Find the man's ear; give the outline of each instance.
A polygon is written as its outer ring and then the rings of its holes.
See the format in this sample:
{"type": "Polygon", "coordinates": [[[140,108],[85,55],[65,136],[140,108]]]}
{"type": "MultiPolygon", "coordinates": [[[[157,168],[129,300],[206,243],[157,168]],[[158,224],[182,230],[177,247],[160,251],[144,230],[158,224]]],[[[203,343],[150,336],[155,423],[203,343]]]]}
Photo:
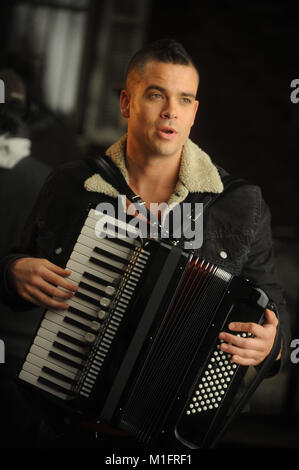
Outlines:
{"type": "Polygon", "coordinates": [[[128,91],[124,89],[124,90],[121,91],[120,98],[120,110],[123,117],[128,118],[129,118],[130,114],[129,109],[130,111],[130,100],[128,91]]]}

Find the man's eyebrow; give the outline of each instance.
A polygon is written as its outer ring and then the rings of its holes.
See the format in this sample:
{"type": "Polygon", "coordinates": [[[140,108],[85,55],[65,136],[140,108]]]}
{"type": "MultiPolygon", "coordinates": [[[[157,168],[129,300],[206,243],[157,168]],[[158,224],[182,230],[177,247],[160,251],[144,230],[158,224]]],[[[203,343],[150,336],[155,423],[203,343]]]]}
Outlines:
{"type": "MultiPolygon", "coordinates": [[[[167,91],[166,89],[158,85],[152,84],[153,85],[149,85],[146,89],[145,92],[147,92],[151,90],[157,90],[163,93],[166,93],[167,91]]],[[[196,98],[196,95],[194,93],[186,92],[181,92],[179,96],[190,97],[194,99],[196,98]]]]}
{"type": "Polygon", "coordinates": [[[148,92],[146,91],[154,90],[158,90],[162,92],[163,93],[167,92],[166,91],[164,88],[158,85],[152,84],[153,85],[149,85],[146,89],[145,91],[148,92]]]}

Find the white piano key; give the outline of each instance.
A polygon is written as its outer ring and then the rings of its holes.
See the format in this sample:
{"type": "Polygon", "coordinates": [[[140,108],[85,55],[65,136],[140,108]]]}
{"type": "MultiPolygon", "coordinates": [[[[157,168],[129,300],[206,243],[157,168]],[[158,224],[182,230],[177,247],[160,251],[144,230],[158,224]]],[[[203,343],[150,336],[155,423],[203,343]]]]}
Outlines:
{"type": "Polygon", "coordinates": [[[103,240],[99,239],[94,240],[89,237],[82,234],[78,236],[78,240],[76,241],[84,246],[88,247],[92,250],[96,247],[100,248],[106,251],[109,257],[109,253],[113,254],[117,256],[118,256],[124,260],[126,263],[132,251],[128,249],[126,253],[115,248],[115,243],[111,242],[107,242],[104,238],[103,240]]]}
{"type": "MultiPolygon", "coordinates": [[[[82,275],[82,279],[85,279],[83,275],[86,272],[95,276],[99,279],[99,285],[103,284],[100,284],[100,280],[102,280],[108,282],[112,285],[115,278],[115,276],[111,277],[111,276],[104,273],[100,273],[91,267],[88,267],[81,263],[71,259],[67,262],[66,268],[72,271],[82,275]]],[[[98,285],[97,281],[91,281],[94,282],[96,287],[98,285]]],[[[90,281],[90,279],[87,280],[90,281]]]]}
{"type": "Polygon", "coordinates": [[[47,340],[53,343],[55,341],[56,341],[66,346],[70,347],[76,351],[82,353],[82,354],[86,354],[86,348],[81,347],[66,340],[57,336],[57,334],[49,331],[44,328],[40,327],[36,335],[47,340]]]}
{"type": "MultiPolygon", "coordinates": [[[[103,290],[103,294],[101,294],[94,292],[86,287],[82,285],[78,287],[78,292],[83,294],[86,295],[92,299],[94,299],[99,302],[101,306],[105,307],[108,307],[113,300],[109,298],[109,289],[105,289],[107,290],[107,295],[103,290]]],[[[79,298],[78,299],[76,295],[74,295],[73,300],[82,303],[80,302],[84,299],[79,298]]],[[[94,304],[88,300],[86,300],[87,304],[91,303],[90,308],[94,309],[94,304]]],[[[88,285],[90,285],[90,282],[85,282],[87,281],[82,279],[83,283],[84,282],[88,285]]],[[[100,307],[100,306],[96,306],[97,311],[100,307]]]]}
{"type": "MultiPolygon", "coordinates": [[[[53,308],[52,312],[57,314],[61,316],[63,319],[67,317],[83,325],[81,331],[84,331],[84,325],[89,328],[93,331],[95,332],[99,331],[102,326],[98,321],[97,322],[98,318],[99,317],[95,316],[95,320],[91,321],[85,319],[76,314],[71,312],[68,310],[54,310],[53,308]]],[[[66,322],[63,324],[70,325],[68,324],[70,323],[66,322]]],[[[80,325],[77,327],[80,328],[80,325]]]]}
{"type": "MultiPolygon", "coordinates": [[[[83,342],[85,342],[86,341],[85,336],[89,333],[83,332],[82,331],[80,335],[74,331],[72,331],[61,325],[48,320],[49,319],[45,318],[42,320],[41,327],[43,328],[57,334],[59,332],[61,332],[70,336],[76,340],[83,342]]],[[[50,314],[52,313],[51,311],[50,314]]]]}
{"type": "MultiPolygon", "coordinates": [[[[96,305],[88,300],[81,298],[78,296],[74,295],[71,300],[69,300],[66,302],[68,305],[83,311],[95,317],[97,316],[97,312],[101,307],[101,305],[96,305]],[[87,310],[86,312],[84,311],[87,310]]],[[[84,294],[89,295],[87,290],[83,291],[80,287],[77,292],[84,294]]],[[[98,299],[95,298],[100,304],[102,298],[98,298],[98,299]]],[[[90,296],[91,298],[95,297],[90,296]]]]}
{"type": "Polygon", "coordinates": [[[104,295],[101,296],[91,291],[90,291],[84,287],[81,286],[78,288],[78,292],[87,296],[91,300],[87,299],[88,300],[75,296],[74,297],[74,301],[76,301],[82,303],[83,301],[87,303],[83,305],[90,306],[91,309],[95,309],[97,312],[101,307],[104,308],[108,308],[113,300],[108,297],[104,295]],[[99,303],[99,305],[94,305],[94,304],[93,300],[99,303]]]}
{"type": "Polygon", "coordinates": [[[98,253],[91,248],[87,246],[80,244],[82,243],[77,242],[74,247],[73,251],[76,252],[80,253],[90,258],[91,256],[110,265],[123,270],[125,269],[127,264],[127,259],[122,262],[117,261],[111,258],[109,258],[109,254],[107,251],[107,255],[98,253]]]}
{"type": "Polygon", "coordinates": [[[89,267],[98,273],[96,275],[100,277],[101,273],[105,274],[109,276],[113,279],[118,279],[120,278],[120,274],[114,272],[102,266],[100,266],[94,263],[90,262],[89,257],[86,256],[75,251],[73,251],[70,258],[71,259],[78,262],[85,266],[85,270],[89,270],[89,267]]]}
{"type": "Polygon", "coordinates": [[[132,253],[136,246],[135,243],[129,243],[131,244],[131,248],[128,247],[117,243],[118,242],[112,241],[116,239],[114,238],[103,238],[97,237],[95,230],[89,226],[84,226],[81,231],[82,235],[87,237],[92,240],[97,244],[99,243],[102,244],[113,247],[118,250],[119,253],[123,253],[123,255],[127,255],[130,253],[132,253]]]}
{"type": "Polygon", "coordinates": [[[99,299],[103,296],[107,295],[111,296],[115,296],[117,291],[116,287],[112,286],[105,286],[103,283],[102,285],[96,282],[91,279],[85,277],[81,274],[77,272],[73,271],[72,272],[68,279],[78,285],[81,281],[88,285],[95,288],[100,290],[103,291],[103,294],[99,294],[80,286],[79,290],[83,289],[87,291],[96,298],[100,298],[99,299]]]}
{"type": "MultiPolygon", "coordinates": [[[[107,298],[103,295],[96,294],[96,293],[89,290],[84,287],[80,286],[77,292],[86,295],[92,299],[96,300],[100,305],[96,305],[91,301],[84,299],[81,298],[75,294],[71,299],[66,301],[67,304],[77,308],[76,304],[82,305],[93,311],[98,311],[99,307],[100,309],[102,304],[103,307],[107,306],[107,302],[101,299],[105,299],[107,298]]],[[[69,280],[74,282],[74,278],[73,273],[69,278],[69,280]]],[[[60,287],[57,289],[61,289],[64,290],[64,289],[60,287]]],[[[57,299],[57,296],[52,298],[57,299]]],[[[109,300],[109,305],[111,301],[112,300],[109,300]]],[[[94,313],[90,313],[91,316],[94,313]]]]}
{"type": "Polygon", "coordinates": [[[46,311],[45,318],[54,323],[65,328],[67,330],[69,330],[75,332],[75,333],[83,335],[87,333],[86,331],[81,329],[78,327],[68,323],[64,322],[64,316],[58,314],[49,310],[50,311],[46,311]]]}
{"type": "Polygon", "coordinates": [[[38,377],[37,377],[32,374],[22,370],[19,375],[20,378],[25,381],[35,386],[52,394],[62,399],[63,400],[70,400],[72,397],[69,396],[44,384],[42,384],[38,381],[38,377]]]}
{"type": "Polygon", "coordinates": [[[64,369],[70,370],[76,373],[79,369],[77,367],[67,364],[66,364],[61,361],[50,356],[49,355],[48,351],[34,344],[33,344],[30,349],[30,353],[35,355],[39,357],[40,358],[46,359],[51,363],[58,365],[64,369]]]}
{"type": "MultiPolygon", "coordinates": [[[[69,307],[73,307],[95,318],[97,317],[97,311],[99,310],[100,306],[96,306],[92,304],[85,300],[75,296],[74,296],[66,302],[69,306],[69,307]]],[[[58,314],[59,312],[60,311],[56,309],[55,310],[58,314]]],[[[70,310],[65,310],[66,313],[70,310]]]]}
{"type": "Polygon", "coordinates": [[[74,385],[70,384],[67,382],[43,371],[42,368],[26,362],[24,365],[23,370],[30,373],[38,378],[39,377],[43,377],[58,385],[59,385],[65,388],[65,389],[74,391],[75,390],[74,385]]]}
{"type": "Polygon", "coordinates": [[[49,352],[51,351],[61,355],[66,358],[78,363],[78,365],[84,363],[84,360],[65,351],[55,347],[53,343],[38,336],[36,336],[34,340],[34,344],[44,349],[49,352]]]}
{"type": "MultiPolygon", "coordinates": [[[[97,314],[96,313],[99,308],[95,307],[91,308],[87,307],[82,299],[76,299],[78,300],[71,299],[71,300],[67,302],[70,307],[73,307],[87,314],[96,319],[97,318],[97,314]]],[[[63,310],[51,308],[50,310],[60,315],[67,316],[81,322],[82,323],[86,324],[90,323],[90,321],[83,318],[68,310],[69,309],[63,310]]]]}
{"type": "Polygon", "coordinates": [[[57,372],[60,373],[73,380],[76,380],[78,374],[77,372],[73,372],[67,369],[65,369],[56,364],[52,362],[50,362],[46,359],[37,356],[31,353],[29,353],[26,358],[26,362],[27,362],[36,366],[40,368],[44,367],[45,366],[52,369],[57,372]]]}

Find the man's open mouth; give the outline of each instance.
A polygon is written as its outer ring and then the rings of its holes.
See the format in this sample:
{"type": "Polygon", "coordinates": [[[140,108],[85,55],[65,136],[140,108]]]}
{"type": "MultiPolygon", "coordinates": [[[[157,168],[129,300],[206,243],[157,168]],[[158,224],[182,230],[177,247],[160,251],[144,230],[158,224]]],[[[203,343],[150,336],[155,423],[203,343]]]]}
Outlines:
{"type": "Polygon", "coordinates": [[[161,128],[157,130],[159,131],[159,132],[163,134],[169,135],[176,134],[176,131],[174,129],[170,128],[161,128]]]}

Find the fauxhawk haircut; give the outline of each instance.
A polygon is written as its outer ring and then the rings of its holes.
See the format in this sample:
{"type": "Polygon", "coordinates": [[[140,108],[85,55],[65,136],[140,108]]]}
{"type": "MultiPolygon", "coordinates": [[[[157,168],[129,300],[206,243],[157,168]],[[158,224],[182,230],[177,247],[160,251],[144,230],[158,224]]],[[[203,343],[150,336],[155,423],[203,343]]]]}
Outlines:
{"type": "Polygon", "coordinates": [[[177,65],[193,66],[197,73],[199,79],[199,71],[191,56],[188,54],[183,45],[174,39],[170,38],[157,40],[147,45],[135,53],[128,65],[125,78],[126,82],[131,71],[136,70],[140,72],[149,61],[156,61],[166,63],[171,63],[177,65]]]}

